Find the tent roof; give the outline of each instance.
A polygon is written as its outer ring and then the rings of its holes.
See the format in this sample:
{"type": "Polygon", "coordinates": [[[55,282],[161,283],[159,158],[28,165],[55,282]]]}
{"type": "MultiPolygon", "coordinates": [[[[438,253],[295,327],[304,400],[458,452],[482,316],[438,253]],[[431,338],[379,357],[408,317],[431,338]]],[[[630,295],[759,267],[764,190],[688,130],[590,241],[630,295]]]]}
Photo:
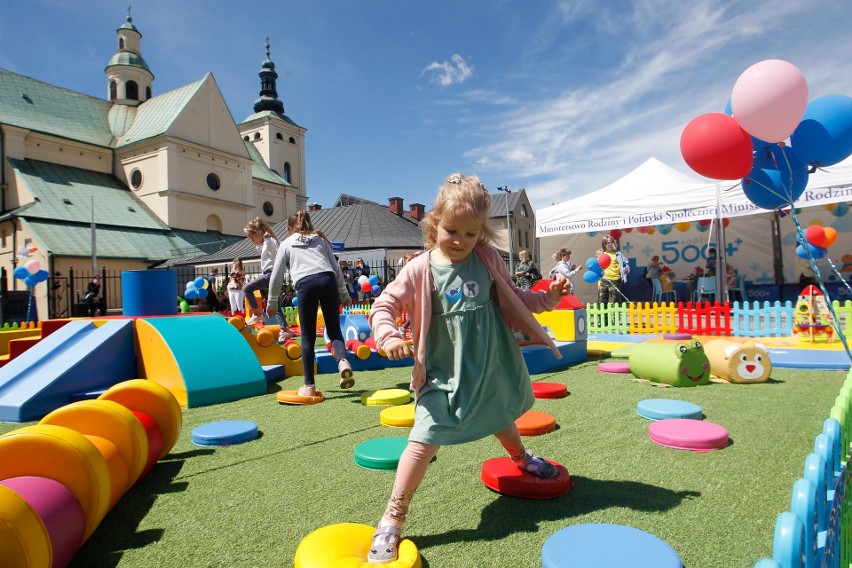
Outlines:
{"type": "MultiPolygon", "coordinates": [[[[711,182],[694,179],[652,157],[634,170],[612,184],[572,200],[541,209],[536,212],[537,226],[536,237],[564,234],[669,224],[715,218],[717,214],[717,198],[721,204],[721,217],[728,218],[768,212],[753,204],[743,193],[739,180],[711,182]]],[[[842,162],[811,175],[804,193],[796,203],[796,207],[805,207],[852,200],[852,156],[842,162]]]]}

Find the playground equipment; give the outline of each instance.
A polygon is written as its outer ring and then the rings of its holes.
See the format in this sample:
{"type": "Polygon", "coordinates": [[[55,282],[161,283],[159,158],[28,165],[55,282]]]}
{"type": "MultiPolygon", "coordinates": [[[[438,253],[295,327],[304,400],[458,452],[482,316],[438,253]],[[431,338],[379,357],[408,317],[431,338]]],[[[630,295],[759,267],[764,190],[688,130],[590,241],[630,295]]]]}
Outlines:
{"type": "Polygon", "coordinates": [[[486,487],[498,493],[516,497],[534,499],[550,499],[560,497],[569,491],[573,486],[573,482],[566,468],[559,463],[547,460],[558,468],[558,473],[556,477],[548,479],[540,478],[522,470],[508,457],[487,459],[483,464],[481,472],[481,480],[486,487]]]}
{"type": "MultiPolygon", "coordinates": [[[[296,550],[294,562],[295,568],[324,568],[332,566],[370,566],[366,561],[375,528],[367,525],[351,523],[342,523],[322,527],[310,533],[301,541],[296,550]]],[[[419,568],[423,565],[416,546],[410,539],[403,539],[399,546],[399,558],[392,563],[383,565],[392,568],[419,568]]]]}
{"type": "Polygon", "coordinates": [[[710,365],[707,357],[700,342],[696,341],[687,342],[672,342],[658,343],[647,341],[635,346],[631,351],[629,357],[629,364],[630,370],[637,378],[659,383],[664,383],[672,386],[687,387],[708,384],[710,375],[710,365]]]}
{"type": "Polygon", "coordinates": [[[144,476],[153,464],[169,452],[177,439],[182,421],[179,405],[169,391],[160,385],[146,381],[133,380],[111,387],[98,400],[80,401],[52,411],[37,425],[21,428],[0,436],[0,519],[0,548],[3,552],[2,565],[24,568],[48,566],[64,567],[124,493],[144,476]]]}
{"type": "Polygon", "coordinates": [[[704,344],[704,349],[710,363],[711,374],[719,378],[732,383],[745,383],[764,382],[769,379],[772,369],[769,352],[762,343],[754,342],[743,343],[725,339],[712,339],[704,344]]]}

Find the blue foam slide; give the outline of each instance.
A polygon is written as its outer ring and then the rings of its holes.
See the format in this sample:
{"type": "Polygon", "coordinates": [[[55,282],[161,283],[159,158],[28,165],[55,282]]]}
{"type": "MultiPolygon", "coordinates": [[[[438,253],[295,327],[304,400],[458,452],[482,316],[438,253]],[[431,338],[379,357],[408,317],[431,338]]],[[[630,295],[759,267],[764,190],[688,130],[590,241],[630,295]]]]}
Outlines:
{"type": "Polygon", "coordinates": [[[563,342],[556,341],[556,345],[563,358],[557,359],[548,346],[541,345],[526,345],[521,348],[530,375],[554,371],[587,360],[587,341],[563,342]]]}
{"type": "Polygon", "coordinates": [[[797,348],[793,349],[769,348],[770,359],[773,367],[780,368],[788,368],[834,370],[848,370],[851,364],[849,356],[844,350],[828,350],[806,349],[797,348]]]}
{"type": "Polygon", "coordinates": [[[110,320],[98,327],[90,320],[75,320],[66,324],[5,365],[0,370],[0,422],[20,422],[37,420],[54,410],[69,403],[74,394],[107,388],[137,376],[137,363],[134,348],[134,329],[132,320],[110,320]]]}

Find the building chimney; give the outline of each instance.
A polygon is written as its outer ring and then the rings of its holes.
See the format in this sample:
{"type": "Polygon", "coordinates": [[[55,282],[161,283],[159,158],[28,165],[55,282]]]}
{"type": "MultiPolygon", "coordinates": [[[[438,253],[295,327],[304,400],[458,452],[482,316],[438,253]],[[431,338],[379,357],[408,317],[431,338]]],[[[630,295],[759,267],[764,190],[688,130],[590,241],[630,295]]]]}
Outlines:
{"type": "Polygon", "coordinates": [[[412,203],[409,207],[409,212],[411,217],[418,221],[423,220],[425,213],[424,209],[425,209],[424,205],[419,203],[412,203]]]}
{"type": "Polygon", "coordinates": [[[398,216],[403,216],[404,201],[402,197],[390,197],[389,200],[389,207],[391,212],[398,216]]]}
{"type": "Polygon", "coordinates": [[[322,205],[316,202],[312,204],[309,204],[308,209],[310,211],[317,211],[322,209],[322,205]]]}

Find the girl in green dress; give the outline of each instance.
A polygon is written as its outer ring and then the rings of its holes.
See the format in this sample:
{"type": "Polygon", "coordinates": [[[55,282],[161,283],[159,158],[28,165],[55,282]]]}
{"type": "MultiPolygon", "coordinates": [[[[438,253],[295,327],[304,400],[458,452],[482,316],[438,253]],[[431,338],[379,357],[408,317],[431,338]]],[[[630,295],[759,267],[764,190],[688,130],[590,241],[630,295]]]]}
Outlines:
{"type": "Polygon", "coordinates": [[[397,559],[401,530],[412,495],[425,476],[426,469],[441,445],[465,443],[494,434],[519,469],[539,478],[552,478],[559,474],[555,465],[526,451],[514,421],[532,406],[533,396],[529,375],[512,328],[525,332],[533,342],[546,344],[560,357],[553,342],[531,313],[553,309],[570,288],[565,277],[552,282],[547,291],[522,290],[515,286],[500,255],[490,244],[494,236],[487,224],[491,198],[477,177],[454,174],[443,184],[434,207],[423,222],[427,252],[409,262],[375,302],[369,318],[377,344],[391,360],[414,357],[411,386],[416,394],[415,420],[407,447],[400,459],[390,500],[373,538],[367,562],[379,564],[397,559]],[[413,349],[400,335],[395,318],[406,310],[412,322],[413,349]]]}

